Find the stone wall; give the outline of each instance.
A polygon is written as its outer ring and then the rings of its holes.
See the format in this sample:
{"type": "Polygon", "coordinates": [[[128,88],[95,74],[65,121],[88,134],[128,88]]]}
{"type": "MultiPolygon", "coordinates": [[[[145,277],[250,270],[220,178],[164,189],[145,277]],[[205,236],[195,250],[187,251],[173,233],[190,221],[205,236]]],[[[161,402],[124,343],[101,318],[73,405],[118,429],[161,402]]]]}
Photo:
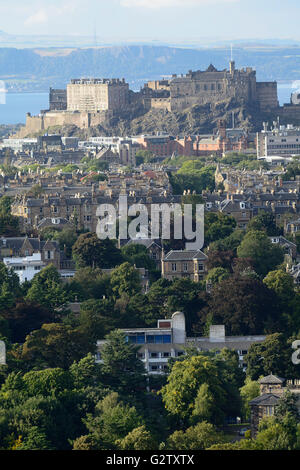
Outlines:
{"type": "Polygon", "coordinates": [[[104,111],[95,113],[59,111],[50,111],[45,113],[34,116],[27,114],[25,127],[22,127],[15,137],[18,138],[23,138],[29,135],[35,134],[47,129],[50,127],[59,126],[74,125],[81,129],[85,129],[90,127],[94,127],[98,125],[109,125],[111,119],[113,115],[113,113],[109,111],[104,111]]]}

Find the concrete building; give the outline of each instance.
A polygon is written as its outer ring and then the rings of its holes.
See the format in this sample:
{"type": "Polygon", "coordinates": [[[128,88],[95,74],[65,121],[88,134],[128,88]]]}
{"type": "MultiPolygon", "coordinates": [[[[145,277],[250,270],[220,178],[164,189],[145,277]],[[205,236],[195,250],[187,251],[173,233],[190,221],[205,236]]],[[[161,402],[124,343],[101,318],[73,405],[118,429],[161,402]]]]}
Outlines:
{"type": "Polygon", "coordinates": [[[300,127],[295,127],[291,124],[285,126],[281,126],[275,121],[271,130],[268,130],[268,125],[264,122],[264,129],[260,132],[257,133],[257,158],[264,157],[277,156],[279,157],[295,155],[300,155],[300,127]]]}
{"type": "Polygon", "coordinates": [[[129,103],[129,86],[125,81],[125,79],[72,79],[70,84],[67,85],[67,111],[74,111],[94,113],[107,110],[116,111],[126,110],[129,103]]]}
{"type": "MultiPolygon", "coordinates": [[[[219,351],[226,348],[237,352],[239,357],[239,364],[241,368],[245,368],[245,357],[251,345],[255,343],[264,341],[265,336],[231,337],[225,337],[225,325],[212,325],[210,328],[210,333],[209,337],[192,338],[187,337],[186,331],[185,316],[183,312],[175,312],[170,319],[164,319],[158,320],[156,328],[138,328],[124,329],[127,341],[139,346],[138,357],[143,361],[147,373],[152,374],[159,374],[168,372],[168,362],[170,358],[177,358],[185,354],[185,348],[190,347],[196,348],[199,352],[204,351],[219,351]]],[[[97,341],[97,351],[96,362],[101,363],[101,350],[106,340],[97,341]]]]}

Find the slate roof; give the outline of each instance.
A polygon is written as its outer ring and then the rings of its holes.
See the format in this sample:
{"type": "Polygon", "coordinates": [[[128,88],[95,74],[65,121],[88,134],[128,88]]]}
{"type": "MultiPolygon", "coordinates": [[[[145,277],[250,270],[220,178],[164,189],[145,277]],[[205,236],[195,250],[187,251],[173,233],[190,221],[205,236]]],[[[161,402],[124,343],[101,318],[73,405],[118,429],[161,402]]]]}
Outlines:
{"type": "Polygon", "coordinates": [[[142,239],[132,239],[128,241],[126,245],[130,245],[135,244],[142,245],[146,247],[148,249],[154,244],[160,248],[161,250],[161,247],[160,242],[150,239],[144,239],[140,238],[142,239]]]}
{"type": "Polygon", "coordinates": [[[272,374],[269,375],[259,380],[259,383],[262,384],[280,384],[284,383],[284,379],[279,377],[272,374]]]}
{"type": "Polygon", "coordinates": [[[249,405],[266,406],[275,406],[280,398],[279,396],[272,393],[266,393],[268,394],[264,394],[250,401],[249,405]]]}
{"type": "Polygon", "coordinates": [[[206,260],[207,256],[200,250],[172,250],[165,256],[164,261],[188,261],[196,259],[201,260],[206,260]]]}

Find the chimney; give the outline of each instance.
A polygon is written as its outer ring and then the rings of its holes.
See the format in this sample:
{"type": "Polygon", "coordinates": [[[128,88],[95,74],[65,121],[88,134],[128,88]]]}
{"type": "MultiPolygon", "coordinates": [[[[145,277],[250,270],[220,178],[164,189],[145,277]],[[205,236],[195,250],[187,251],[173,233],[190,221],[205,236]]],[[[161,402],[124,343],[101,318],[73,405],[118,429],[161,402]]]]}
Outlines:
{"type": "Polygon", "coordinates": [[[210,328],[209,337],[209,341],[212,342],[225,342],[225,325],[211,325],[210,328]]]}

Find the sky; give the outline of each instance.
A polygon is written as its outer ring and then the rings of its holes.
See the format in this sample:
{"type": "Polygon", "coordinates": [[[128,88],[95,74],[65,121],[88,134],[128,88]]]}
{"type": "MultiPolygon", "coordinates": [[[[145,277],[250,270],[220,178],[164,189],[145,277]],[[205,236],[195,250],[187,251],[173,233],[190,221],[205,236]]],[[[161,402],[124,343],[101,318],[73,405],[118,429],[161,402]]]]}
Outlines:
{"type": "Polygon", "coordinates": [[[10,34],[39,35],[71,35],[94,36],[96,30],[97,44],[114,39],[132,41],[172,41],[183,42],[191,40],[197,41],[203,38],[216,39],[295,39],[300,40],[299,18],[300,14],[300,0],[136,0],[11,0],[0,0],[0,30],[10,34]]]}

